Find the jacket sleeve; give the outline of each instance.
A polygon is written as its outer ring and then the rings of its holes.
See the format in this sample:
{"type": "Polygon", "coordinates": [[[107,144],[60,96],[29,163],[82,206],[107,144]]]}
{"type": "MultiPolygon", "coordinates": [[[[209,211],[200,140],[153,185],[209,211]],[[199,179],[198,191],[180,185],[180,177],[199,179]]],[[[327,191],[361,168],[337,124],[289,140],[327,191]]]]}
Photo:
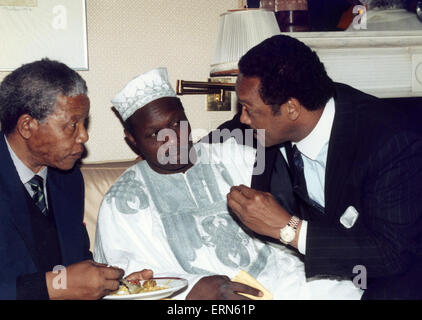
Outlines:
{"type": "Polygon", "coordinates": [[[28,275],[19,276],[16,281],[16,300],[48,300],[49,298],[47,286],[46,282],[45,273],[40,271],[39,273],[27,274],[28,275]]]}

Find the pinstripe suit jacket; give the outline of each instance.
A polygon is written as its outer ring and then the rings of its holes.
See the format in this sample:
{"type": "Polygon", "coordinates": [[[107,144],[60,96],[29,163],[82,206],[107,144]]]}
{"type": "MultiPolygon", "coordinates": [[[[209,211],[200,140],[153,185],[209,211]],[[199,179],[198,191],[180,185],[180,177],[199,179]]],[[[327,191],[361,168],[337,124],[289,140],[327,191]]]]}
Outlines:
{"type": "MultiPolygon", "coordinates": [[[[305,270],[308,277],[320,275],[348,277],[352,278],[358,275],[353,272],[355,266],[365,266],[368,278],[367,289],[363,297],[368,299],[385,298],[422,298],[422,136],[420,130],[412,130],[404,114],[374,97],[370,96],[343,84],[336,84],[335,104],[336,112],[329,144],[325,180],[325,213],[323,214],[313,208],[310,203],[303,198],[296,187],[284,158],[279,151],[280,146],[267,148],[265,160],[266,164],[264,173],[252,178],[252,188],[272,193],[289,213],[295,214],[308,221],[305,263],[305,270]],[[349,206],[353,206],[359,213],[356,223],[349,230],[340,223],[340,218],[349,206]]],[[[234,119],[219,127],[233,129],[237,127],[244,128],[240,123],[238,114],[234,119]]]]}
{"type": "Polygon", "coordinates": [[[357,277],[353,272],[354,266],[365,266],[368,278],[367,290],[363,298],[422,298],[422,137],[416,128],[412,129],[403,114],[373,97],[342,84],[336,84],[335,106],[336,112],[329,144],[325,180],[325,213],[321,214],[297,193],[284,160],[277,148],[267,149],[266,161],[267,165],[264,174],[253,178],[253,187],[272,192],[289,211],[308,221],[305,263],[307,277],[321,275],[357,277]],[[349,206],[353,206],[359,213],[358,219],[351,229],[347,229],[340,222],[340,218],[349,206]]]}

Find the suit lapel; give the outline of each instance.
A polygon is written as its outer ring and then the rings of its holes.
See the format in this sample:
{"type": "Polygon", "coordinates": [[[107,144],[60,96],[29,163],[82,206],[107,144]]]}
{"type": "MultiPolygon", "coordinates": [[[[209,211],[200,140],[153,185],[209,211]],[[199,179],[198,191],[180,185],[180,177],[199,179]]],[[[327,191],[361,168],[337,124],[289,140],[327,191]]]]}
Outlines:
{"type": "Polygon", "coordinates": [[[36,256],[36,243],[35,245],[31,226],[30,215],[30,209],[26,200],[27,195],[25,193],[26,191],[20,179],[12,160],[4,138],[4,134],[0,134],[0,161],[1,165],[0,174],[0,193],[7,203],[9,210],[2,210],[3,213],[7,214],[15,226],[19,234],[24,242],[35,265],[38,267],[36,256]]]}
{"type": "MultiPolygon", "coordinates": [[[[82,221],[74,218],[80,211],[79,203],[71,200],[75,198],[74,194],[69,194],[69,190],[72,190],[72,186],[66,185],[70,182],[63,178],[67,173],[55,169],[49,168],[48,187],[51,203],[53,207],[56,225],[62,256],[62,261],[64,265],[73,263],[74,257],[80,256],[77,243],[80,242],[80,234],[76,231],[80,229],[82,221]]],[[[79,190],[73,190],[72,192],[77,193],[82,192],[79,190]]]]}
{"type": "Polygon", "coordinates": [[[48,180],[48,188],[50,205],[52,206],[60,245],[62,257],[62,262],[65,263],[68,259],[70,246],[67,240],[69,239],[67,231],[71,229],[71,225],[72,221],[68,219],[70,217],[66,213],[72,210],[72,208],[65,208],[64,205],[65,204],[69,205],[69,202],[64,201],[62,198],[65,194],[63,188],[58,179],[57,175],[53,169],[49,169],[48,180]]]}
{"type": "Polygon", "coordinates": [[[332,214],[338,212],[342,197],[341,193],[345,191],[344,184],[348,181],[350,172],[355,160],[357,142],[356,144],[357,134],[356,113],[353,105],[342,102],[348,100],[339,93],[335,99],[335,116],[331,133],[327,157],[325,180],[325,212],[329,215],[329,219],[335,219],[339,214],[332,214]]]}

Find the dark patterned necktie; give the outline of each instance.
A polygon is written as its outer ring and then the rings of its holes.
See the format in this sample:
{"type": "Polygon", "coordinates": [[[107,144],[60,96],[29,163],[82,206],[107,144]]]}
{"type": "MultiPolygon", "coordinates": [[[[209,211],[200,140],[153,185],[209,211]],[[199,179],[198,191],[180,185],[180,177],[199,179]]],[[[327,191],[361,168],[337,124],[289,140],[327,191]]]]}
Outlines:
{"type": "Polygon", "coordinates": [[[293,163],[295,167],[296,175],[297,182],[300,188],[304,195],[309,199],[310,203],[314,208],[323,213],[324,212],[324,208],[318,203],[309,197],[304,172],[304,165],[303,161],[302,156],[296,145],[295,144],[292,148],[293,158],[293,163]]]}
{"type": "Polygon", "coordinates": [[[32,198],[35,202],[36,206],[40,209],[44,216],[47,216],[48,212],[46,204],[44,191],[43,184],[43,178],[37,175],[36,175],[28,182],[32,189],[34,193],[32,198]]]}
{"type": "Polygon", "coordinates": [[[304,170],[304,165],[303,160],[301,154],[296,145],[292,146],[293,163],[295,167],[295,168],[297,180],[298,183],[302,189],[302,190],[307,192],[306,179],[305,181],[304,170]]]}

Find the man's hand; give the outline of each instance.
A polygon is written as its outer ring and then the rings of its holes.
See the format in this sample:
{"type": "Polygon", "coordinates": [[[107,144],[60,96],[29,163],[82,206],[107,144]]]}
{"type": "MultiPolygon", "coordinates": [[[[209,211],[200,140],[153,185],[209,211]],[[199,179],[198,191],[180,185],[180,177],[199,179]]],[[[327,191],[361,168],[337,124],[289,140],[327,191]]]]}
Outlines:
{"type": "Polygon", "coordinates": [[[143,270],[136,272],[133,273],[124,278],[127,280],[130,281],[138,282],[142,280],[148,280],[153,277],[153,271],[149,269],[143,269],[143,270]]]}
{"type": "Polygon", "coordinates": [[[86,260],[66,267],[65,282],[66,280],[66,288],[55,288],[54,279],[58,274],[51,272],[46,272],[46,279],[47,287],[50,299],[61,299],[84,300],[100,299],[102,297],[119,288],[119,280],[124,276],[124,271],[121,269],[97,263],[91,260],[86,260]]]}
{"type": "Polygon", "coordinates": [[[279,240],[280,233],[280,229],[287,225],[291,217],[291,215],[283,208],[279,204],[272,194],[255,190],[243,185],[232,187],[227,196],[228,205],[232,211],[241,221],[247,227],[259,234],[266,235],[279,240]]]}
{"type": "Polygon", "coordinates": [[[237,293],[241,292],[259,297],[260,297],[264,294],[260,290],[251,287],[237,282],[232,282],[227,276],[217,275],[205,277],[199,280],[192,289],[187,296],[185,300],[250,300],[250,299],[237,293]]]}

